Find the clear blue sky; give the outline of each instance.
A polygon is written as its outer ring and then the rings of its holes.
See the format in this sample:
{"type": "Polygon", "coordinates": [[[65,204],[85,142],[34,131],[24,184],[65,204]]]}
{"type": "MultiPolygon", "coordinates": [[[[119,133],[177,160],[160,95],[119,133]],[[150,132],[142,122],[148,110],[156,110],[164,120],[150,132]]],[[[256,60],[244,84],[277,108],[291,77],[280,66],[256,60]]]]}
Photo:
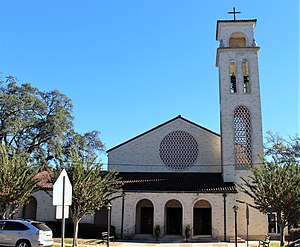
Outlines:
{"type": "Polygon", "coordinates": [[[216,49],[219,43],[215,40],[216,20],[233,18],[226,13],[234,7],[243,14],[238,15],[238,19],[258,18],[255,36],[258,44],[261,48],[259,60],[264,133],[269,130],[286,135],[299,133],[298,74],[299,5],[297,0],[282,1],[242,0],[91,0],[84,1],[56,0],[47,1],[34,0],[0,0],[0,70],[5,76],[12,75],[18,77],[20,82],[28,82],[42,90],[48,91],[57,89],[73,100],[76,131],[81,133],[93,130],[101,130],[101,139],[109,149],[180,114],[184,117],[211,130],[219,133],[218,71],[215,65],[216,49]]]}

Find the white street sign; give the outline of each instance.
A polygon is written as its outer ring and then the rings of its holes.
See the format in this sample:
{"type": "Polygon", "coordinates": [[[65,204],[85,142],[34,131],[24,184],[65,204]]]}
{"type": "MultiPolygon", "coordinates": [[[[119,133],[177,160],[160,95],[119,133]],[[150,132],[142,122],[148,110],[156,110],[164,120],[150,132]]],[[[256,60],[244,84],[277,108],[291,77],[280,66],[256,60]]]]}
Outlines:
{"type": "Polygon", "coordinates": [[[53,186],[53,205],[60,205],[58,206],[67,205],[71,205],[72,201],[72,187],[66,171],[64,168],[60,175],[56,181],[53,186]]]}
{"type": "MultiPolygon", "coordinates": [[[[62,208],[64,207],[60,206],[56,206],[56,219],[61,219],[63,218],[62,215],[62,208]]],[[[64,209],[64,218],[70,218],[69,217],[69,206],[65,206],[64,209]]]]}

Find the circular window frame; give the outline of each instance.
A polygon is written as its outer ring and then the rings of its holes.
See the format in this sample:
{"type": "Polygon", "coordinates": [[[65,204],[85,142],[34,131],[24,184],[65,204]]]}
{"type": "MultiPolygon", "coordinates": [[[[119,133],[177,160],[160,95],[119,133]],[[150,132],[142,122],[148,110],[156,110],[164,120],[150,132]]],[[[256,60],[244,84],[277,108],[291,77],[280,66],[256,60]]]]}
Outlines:
{"type": "Polygon", "coordinates": [[[194,136],[187,132],[179,130],[180,131],[173,131],[167,134],[162,140],[159,147],[159,155],[161,160],[166,167],[172,170],[177,171],[181,171],[190,169],[196,162],[198,158],[199,152],[199,146],[197,141],[194,136]]]}

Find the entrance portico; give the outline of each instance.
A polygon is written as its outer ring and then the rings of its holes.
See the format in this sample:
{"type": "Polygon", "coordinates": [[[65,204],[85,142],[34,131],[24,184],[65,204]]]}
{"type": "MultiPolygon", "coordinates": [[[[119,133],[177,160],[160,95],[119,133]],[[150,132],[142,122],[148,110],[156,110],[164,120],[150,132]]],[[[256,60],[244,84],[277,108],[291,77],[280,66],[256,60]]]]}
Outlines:
{"type": "MultiPolygon", "coordinates": [[[[122,225],[122,221],[124,227],[116,228],[116,232],[121,235],[120,229],[123,229],[123,238],[133,238],[137,235],[148,235],[149,240],[153,237],[155,225],[159,225],[160,229],[160,237],[171,236],[185,237],[185,229],[188,224],[191,230],[190,237],[199,236],[209,236],[216,239],[221,240],[223,236],[224,222],[224,208],[223,195],[226,191],[228,200],[235,201],[236,191],[235,187],[233,183],[223,183],[222,177],[219,173],[200,175],[202,174],[178,173],[171,174],[163,173],[145,173],[141,174],[135,173],[121,173],[122,179],[125,183],[124,188],[124,203],[122,198],[116,199],[112,211],[112,225],[122,225]],[[188,191],[184,193],[173,191],[178,189],[180,191],[188,191]],[[134,190],[138,187],[139,191],[134,190]],[[124,213],[118,215],[118,212],[124,213]]],[[[229,220],[234,219],[234,212],[229,211],[227,217],[227,225],[235,224],[229,220]]],[[[233,232],[228,231],[228,236],[233,234],[233,232]]]]}

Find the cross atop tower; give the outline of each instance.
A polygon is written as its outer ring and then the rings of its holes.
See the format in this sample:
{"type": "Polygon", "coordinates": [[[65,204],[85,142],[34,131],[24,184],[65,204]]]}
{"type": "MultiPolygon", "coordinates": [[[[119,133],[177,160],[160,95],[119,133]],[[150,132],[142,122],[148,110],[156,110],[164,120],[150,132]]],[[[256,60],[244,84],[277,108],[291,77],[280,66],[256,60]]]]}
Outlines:
{"type": "Polygon", "coordinates": [[[235,7],[233,7],[233,11],[228,12],[228,14],[233,14],[234,18],[234,22],[236,19],[236,14],[240,14],[241,12],[235,10],[235,7]]]}

